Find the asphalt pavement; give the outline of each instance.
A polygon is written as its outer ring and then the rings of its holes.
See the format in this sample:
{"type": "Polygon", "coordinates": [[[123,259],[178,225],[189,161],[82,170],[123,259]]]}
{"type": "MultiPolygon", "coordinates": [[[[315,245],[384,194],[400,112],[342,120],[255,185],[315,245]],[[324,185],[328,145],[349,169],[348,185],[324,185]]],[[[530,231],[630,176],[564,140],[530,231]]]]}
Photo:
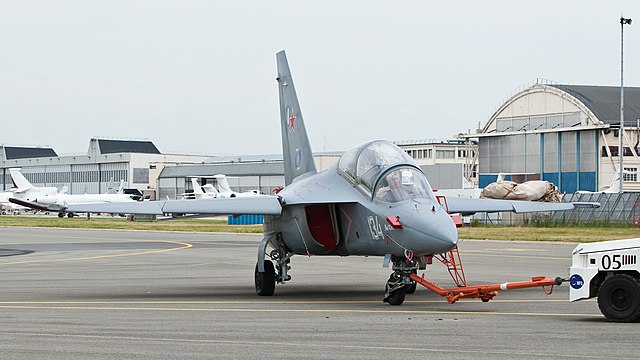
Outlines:
{"type": "MultiPolygon", "coordinates": [[[[291,265],[292,282],[277,286],[273,297],[257,297],[253,282],[257,248],[261,235],[95,230],[40,229],[0,227],[0,276],[3,282],[0,297],[0,359],[166,359],[213,358],[236,359],[371,359],[416,357],[458,359],[481,358],[501,359],[640,358],[636,349],[640,339],[640,324],[618,324],[605,321],[594,300],[568,303],[568,285],[557,286],[549,296],[539,288],[501,292],[493,301],[465,300],[452,304],[421,287],[399,307],[382,303],[385,282],[390,272],[379,257],[293,257],[291,265]]],[[[566,276],[575,244],[462,240],[460,247],[468,283],[475,284],[529,280],[533,275],[566,276]]],[[[445,287],[453,284],[444,267],[436,263],[426,271],[426,278],[445,287]]]]}

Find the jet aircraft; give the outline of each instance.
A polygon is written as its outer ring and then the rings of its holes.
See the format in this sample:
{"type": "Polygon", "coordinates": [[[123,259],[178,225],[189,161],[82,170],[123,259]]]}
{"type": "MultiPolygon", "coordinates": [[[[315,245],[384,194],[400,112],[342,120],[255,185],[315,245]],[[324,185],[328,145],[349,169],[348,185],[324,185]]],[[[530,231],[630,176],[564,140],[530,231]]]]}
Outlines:
{"type": "Polygon", "coordinates": [[[182,194],[182,199],[212,199],[216,198],[218,194],[218,190],[214,188],[212,184],[207,184],[200,186],[196,177],[192,177],[191,180],[193,191],[194,192],[182,194]]]}
{"type": "Polygon", "coordinates": [[[191,181],[193,189],[192,193],[183,194],[183,199],[202,199],[225,198],[230,198],[239,197],[260,195],[257,190],[245,192],[234,192],[229,185],[226,175],[222,174],[212,176],[218,181],[218,190],[211,184],[207,184],[200,186],[196,177],[192,177],[191,181]]]}
{"type": "MultiPolygon", "coordinates": [[[[620,191],[620,175],[618,171],[616,171],[613,176],[612,181],[610,185],[604,189],[600,191],[592,191],[580,190],[576,191],[576,194],[600,194],[619,193],[620,191]]],[[[631,173],[627,171],[623,171],[624,174],[629,174],[631,173]]]]}
{"type": "Polygon", "coordinates": [[[72,204],[63,205],[58,209],[74,212],[99,212],[161,215],[167,213],[214,214],[264,214],[264,236],[258,247],[257,263],[255,267],[255,289],[258,295],[269,296],[275,292],[275,285],[290,281],[290,258],[295,255],[320,256],[384,256],[384,263],[392,265],[393,272],[386,284],[385,302],[399,306],[415,288],[415,282],[409,276],[426,267],[431,256],[445,253],[457,247],[458,238],[456,226],[449,213],[495,212],[500,211],[529,212],[574,209],[574,204],[457,198],[447,199],[448,211],[436,198],[422,170],[404,151],[389,141],[377,140],[364,143],[346,152],[335,165],[322,172],[317,172],[285,51],[276,54],[285,182],[285,187],[274,195],[192,200],[149,201],[134,203],[76,205],[72,204]]]}
{"type": "Polygon", "coordinates": [[[232,190],[228,182],[226,175],[222,174],[213,175],[217,182],[219,194],[216,196],[219,198],[229,198],[251,196],[260,195],[260,193],[256,190],[244,192],[236,192],[232,190]]]}
{"type": "Polygon", "coordinates": [[[58,216],[63,217],[67,214],[70,218],[74,216],[76,212],[66,210],[67,204],[85,204],[106,203],[129,202],[135,202],[132,195],[122,193],[122,182],[119,192],[115,194],[67,194],[65,192],[58,192],[56,187],[36,187],[31,184],[17,168],[10,169],[10,174],[14,182],[19,187],[14,192],[14,196],[9,199],[11,203],[39,210],[48,211],[58,211],[58,216]],[[59,210],[53,210],[58,206],[59,210]]]}

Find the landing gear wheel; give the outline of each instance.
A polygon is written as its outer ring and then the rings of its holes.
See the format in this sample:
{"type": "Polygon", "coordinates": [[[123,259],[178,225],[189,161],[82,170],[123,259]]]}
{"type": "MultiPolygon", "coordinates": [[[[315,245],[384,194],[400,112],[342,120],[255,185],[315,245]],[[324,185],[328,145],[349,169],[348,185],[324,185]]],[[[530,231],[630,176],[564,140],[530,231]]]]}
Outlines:
{"type": "Polygon", "coordinates": [[[412,281],[411,284],[405,285],[405,293],[407,294],[411,294],[415,293],[417,287],[417,283],[414,281],[412,281]]]}
{"type": "Polygon", "coordinates": [[[273,263],[269,260],[265,260],[264,263],[265,272],[262,273],[258,272],[258,264],[256,264],[255,273],[255,285],[256,293],[260,296],[270,296],[274,294],[275,288],[275,271],[273,263]]]}
{"type": "Polygon", "coordinates": [[[406,286],[397,289],[389,293],[389,295],[385,300],[388,304],[396,306],[400,305],[404,302],[406,293],[406,286]]]}
{"type": "Polygon", "coordinates": [[[620,273],[606,279],[598,291],[598,304],[601,311],[609,321],[620,322],[635,322],[640,320],[640,279],[628,274],[620,273]]]}
{"type": "Polygon", "coordinates": [[[395,306],[400,305],[404,302],[406,293],[406,287],[410,285],[401,285],[402,278],[400,274],[396,273],[393,273],[387,282],[385,290],[385,297],[383,301],[391,305],[395,306]]]}

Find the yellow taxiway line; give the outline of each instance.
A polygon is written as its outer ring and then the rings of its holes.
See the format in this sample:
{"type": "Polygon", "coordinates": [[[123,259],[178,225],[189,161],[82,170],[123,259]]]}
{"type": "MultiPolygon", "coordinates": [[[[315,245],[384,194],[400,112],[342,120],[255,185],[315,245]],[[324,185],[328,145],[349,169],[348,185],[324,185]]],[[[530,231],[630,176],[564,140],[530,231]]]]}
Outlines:
{"type": "Polygon", "coordinates": [[[81,236],[70,236],[48,235],[37,235],[38,238],[44,238],[79,239],[95,241],[113,241],[132,242],[155,243],[162,243],[178,245],[180,246],[174,248],[140,251],[126,253],[122,253],[106,255],[86,256],[55,259],[40,259],[0,262],[0,266],[5,265],[27,264],[40,263],[49,263],[69,261],[91,260],[130,256],[146,255],[151,254],[156,254],[186,249],[193,247],[193,245],[182,241],[160,240],[131,240],[119,238],[96,238],[81,236]]]}
{"type": "Polygon", "coordinates": [[[505,316],[525,316],[548,317],[602,317],[602,315],[593,313],[589,314],[575,313],[551,313],[517,312],[477,311],[443,311],[421,310],[399,310],[351,309],[267,309],[245,308],[205,308],[171,307],[135,307],[71,306],[19,305],[0,305],[0,309],[13,309],[70,310],[113,311],[142,311],[147,312],[151,311],[160,312],[222,312],[251,313],[331,313],[338,314],[342,313],[347,314],[394,314],[417,315],[482,315],[505,316]]]}

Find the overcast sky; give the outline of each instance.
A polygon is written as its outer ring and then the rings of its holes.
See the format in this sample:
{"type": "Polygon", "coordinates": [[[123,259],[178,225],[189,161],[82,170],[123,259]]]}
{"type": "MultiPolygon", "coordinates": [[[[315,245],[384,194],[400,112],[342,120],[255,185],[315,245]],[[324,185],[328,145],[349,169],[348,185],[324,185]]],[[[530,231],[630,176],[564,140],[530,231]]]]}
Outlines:
{"type": "Polygon", "coordinates": [[[0,3],[0,143],[19,145],[50,145],[60,154],[86,153],[90,137],[148,138],[164,153],[241,154],[272,154],[281,152],[276,77],[275,52],[286,49],[313,151],[345,150],[367,140],[447,139],[485,123],[496,108],[517,89],[542,77],[559,83],[620,86],[620,15],[633,18],[633,26],[625,26],[625,86],[640,86],[640,1],[402,1],[138,1],[4,1],[0,3]]]}

